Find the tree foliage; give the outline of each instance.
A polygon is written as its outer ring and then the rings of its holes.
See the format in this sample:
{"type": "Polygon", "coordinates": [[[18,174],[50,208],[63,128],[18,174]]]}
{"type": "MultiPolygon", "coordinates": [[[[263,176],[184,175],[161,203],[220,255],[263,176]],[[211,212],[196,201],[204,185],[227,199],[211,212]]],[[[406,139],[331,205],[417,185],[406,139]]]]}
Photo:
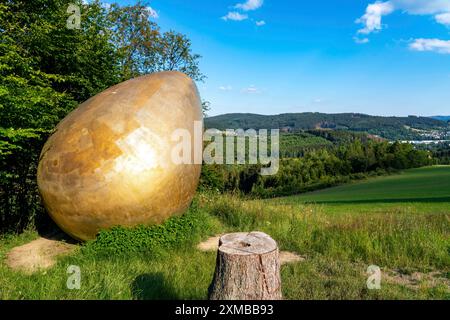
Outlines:
{"type": "MultiPolygon", "coordinates": [[[[364,143],[357,139],[351,143],[337,144],[330,148],[309,150],[300,157],[281,158],[278,174],[270,176],[260,176],[261,165],[247,165],[243,166],[233,165],[224,166],[212,165],[204,165],[201,180],[202,188],[228,192],[239,193],[259,197],[270,197],[290,195],[332,186],[356,179],[361,179],[372,175],[385,174],[393,171],[419,167],[434,164],[434,160],[429,151],[417,150],[410,144],[369,141],[364,143]]],[[[283,143],[279,154],[284,154],[283,143]]]]}
{"type": "Polygon", "coordinates": [[[429,133],[434,131],[438,132],[443,136],[449,129],[449,124],[443,121],[431,118],[410,116],[406,117],[389,117],[373,116],[362,114],[351,113],[331,114],[305,112],[307,113],[294,113],[275,115],[235,114],[227,114],[208,118],[204,121],[208,128],[215,128],[220,130],[241,128],[246,129],[250,128],[257,129],[273,129],[278,128],[293,131],[321,129],[334,130],[347,130],[355,132],[365,132],[392,140],[419,140],[424,138],[423,134],[429,133]]]}
{"type": "Polygon", "coordinates": [[[18,231],[35,222],[35,218],[43,211],[37,191],[35,174],[41,147],[57,123],[80,103],[110,86],[143,74],[166,70],[178,70],[186,73],[197,81],[204,78],[198,67],[199,55],[192,53],[190,40],[185,36],[173,31],[162,33],[156,23],[152,22],[148,11],[142,3],[130,6],[105,6],[99,0],[86,4],[79,0],[0,0],[0,211],[0,232],[9,230],[18,231]],[[67,7],[72,3],[80,7],[80,28],[71,29],[66,26],[71,14],[67,7]]]}
{"type": "Polygon", "coordinates": [[[136,5],[128,6],[121,6],[117,4],[113,4],[109,11],[108,17],[111,24],[111,32],[112,41],[118,54],[119,64],[121,71],[121,80],[126,80],[135,77],[139,75],[162,71],[168,71],[177,70],[187,74],[196,81],[201,81],[206,77],[200,72],[198,61],[202,56],[192,53],[191,46],[191,41],[184,35],[172,30],[162,33],[159,27],[156,23],[151,21],[151,11],[144,5],[140,1],[136,5]]]}

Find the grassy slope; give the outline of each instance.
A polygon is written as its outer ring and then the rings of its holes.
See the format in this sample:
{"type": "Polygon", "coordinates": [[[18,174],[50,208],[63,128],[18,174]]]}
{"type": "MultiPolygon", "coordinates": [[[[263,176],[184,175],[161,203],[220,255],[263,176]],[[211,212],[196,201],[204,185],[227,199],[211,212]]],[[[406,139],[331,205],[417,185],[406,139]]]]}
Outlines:
{"type": "Polygon", "coordinates": [[[370,264],[379,265],[383,271],[398,270],[403,274],[438,272],[443,277],[450,278],[450,203],[438,198],[446,198],[450,167],[413,170],[397,176],[378,178],[361,183],[335,188],[300,196],[260,201],[244,201],[236,197],[220,195],[201,195],[197,197],[198,208],[195,213],[202,225],[194,230],[178,248],[167,248],[163,245],[155,250],[117,255],[93,250],[80,250],[71,256],[59,259],[58,264],[52,269],[29,276],[9,270],[2,260],[11,247],[28,241],[37,235],[32,232],[0,240],[0,299],[7,299],[139,299],[156,298],[205,299],[215,263],[215,252],[206,253],[196,250],[195,245],[199,240],[220,232],[262,230],[277,240],[281,249],[297,252],[307,258],[305,262],[289,265],[282,267],[283,293],[287,299],[390,299],[431,298],[450,299],[449,288],[445,282],[421,280],[413,286],[383,280],[381,290],[367,290],[365,271],[370,264]],[[80,266],[82,273],[82,290],[68,290],[65,286],[67,278],[66,269],[71,263],[80,266]],[[317,201],[321,204],[309,204],[304,201],[317,201]],[[381,202],[383,192],[388,202],[381,202]],[[338,203],[344,197],[347,202],[338,203]]]}
{"type": "Polygon", "coordinates": [[[450,168],[447,166],[432,167],[409,170],[403,174],[386,177],[375,178],[368,181],[360,182],[319,191],[314,192],[295,197],[296,201],[322,203],[366,203],[427,202],[433,203],[438,202],[450,203],[450,168]]]}
{"type": "Polygon", "coordinates": [[[349,213],[353,212],[359,214],[368,213],[397,212],[420,213],[441,213],[446,214],[450,213],[450,166],[437,166],[410,170],[397,175],[380,177],[358,182],[290,197],[274,199],[273,202],[284,204],[292,204],[313,203],[319,206],[327,213],[349,213]]]}

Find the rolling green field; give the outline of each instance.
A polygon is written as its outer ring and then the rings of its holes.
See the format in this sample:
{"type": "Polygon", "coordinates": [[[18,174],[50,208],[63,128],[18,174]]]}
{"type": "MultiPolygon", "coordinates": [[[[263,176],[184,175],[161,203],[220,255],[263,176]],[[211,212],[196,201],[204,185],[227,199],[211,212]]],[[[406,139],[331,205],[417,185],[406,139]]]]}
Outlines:
{"type": "Polygon", "coordinates": [[[302,261],[284,265],[281,270],[283,296],[287,299],[450,299],[450,167],[433,167],[406,171],[397,175],[382,177],[302,195],[268,200],[246,200],[233,195],[198,194],[185,218],[175,218],[150,233],[145,230],[115,230],[103,233],[97,241],[81,244],[75,252],[68,256],[60,258],[54,267],[29,275],[7,268],[4,258],[12,247],[23,244],[37,237],[36,232],[30,231],[18,236],[9,236],[0,240],[0,299],[206,299],[215,264],[215,251],[203,252],[197,249],[197,244],[211,236],[226,232],[259,230],[268,233],[278,242],[280,249],[296,253],[302,257],[302,261]],[[82,281],[80,290],[66,289],[68,265],[80,266],[82,281]],[[369,290],[366,284],[368,276],[366,272],[370,265],[380,266],[382,273],[381,289],[369,290]]]}
{"type": "Polygon", "coordinates": [[[333,204],[385,203],[425,202],[426,203],[450,203],[450,169],[447,165],[409,170],[401,174],[385,177],[381,177],[365,181],[314,192],[294,197],[296,202],[303,202],[333,204]]]}
{"type": "Polygon", "coordinates": [[[414,213],[441,213],[446,214],[450,213],[450,166],[435,166],[425,168],[413,169],[391,176],[378,177],[367,180],[290,197],[274,199],[271,203],[290,204],[314,204],[321,207],[326,213],[345,213],[354,212],[358,214],[391,211],[414,213]]]}

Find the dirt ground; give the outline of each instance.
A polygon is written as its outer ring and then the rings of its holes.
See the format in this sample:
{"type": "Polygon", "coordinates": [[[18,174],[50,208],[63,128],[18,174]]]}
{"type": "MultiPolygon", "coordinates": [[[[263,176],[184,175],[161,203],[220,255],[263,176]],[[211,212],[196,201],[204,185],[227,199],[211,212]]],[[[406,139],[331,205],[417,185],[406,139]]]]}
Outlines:
{"type": "MultiPolygon", "coordinates": [[[[281,265],[287,264],[288,263],[292,263],[304,261],[306,258],[297,254],[297,253],[285,251],[280,251],[279,256],[280,254],[280,261],[281,265]]],[[[202,251],[216,251],[218,248],[219,239],[222,235],[216,235],[218,236],[211,237],[203,242],[202,242],[197,245],[197,249],[201,250],[202,251]]]]}
{"type": "Polygon", "coordinates": [[[24,245],[13,248],[6,256],[6,263],[11,269],[21,271],[27,273],[31,273],[52,267],[56,262],[56,257],[62,255],[72,253],[77,247],[77,245],[56,239],[46,238],[41,237],[24,245]]]}

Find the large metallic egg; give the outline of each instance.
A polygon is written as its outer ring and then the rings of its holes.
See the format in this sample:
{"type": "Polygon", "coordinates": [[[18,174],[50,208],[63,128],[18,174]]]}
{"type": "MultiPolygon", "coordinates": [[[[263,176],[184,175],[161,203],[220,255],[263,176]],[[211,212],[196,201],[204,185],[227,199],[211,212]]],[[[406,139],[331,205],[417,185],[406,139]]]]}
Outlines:
{"type": "Polygon", "coordinates": [[[195,146],[201,148],[202,141],[194,138],[194,122],[202,123],[201,103],[195,83],[187,76],[178,72],[163,72],[140,77],[121,83],[102,92],[83,103],[58,124],[55,132],[47,141],[42,151],[38,168],[38,185],[45,207],[55,222],[72,237],[83,240],[94,239],[99,230],[119,225],[130,226],[141,224],[159,224],[171,216],[183,213],[189,206],[197,187],[202,164],[178,164],[172,160],[173,149],[181,142],[171,137],[176,129],[184,129],[192,138],[192,155],[195,146]]]}

